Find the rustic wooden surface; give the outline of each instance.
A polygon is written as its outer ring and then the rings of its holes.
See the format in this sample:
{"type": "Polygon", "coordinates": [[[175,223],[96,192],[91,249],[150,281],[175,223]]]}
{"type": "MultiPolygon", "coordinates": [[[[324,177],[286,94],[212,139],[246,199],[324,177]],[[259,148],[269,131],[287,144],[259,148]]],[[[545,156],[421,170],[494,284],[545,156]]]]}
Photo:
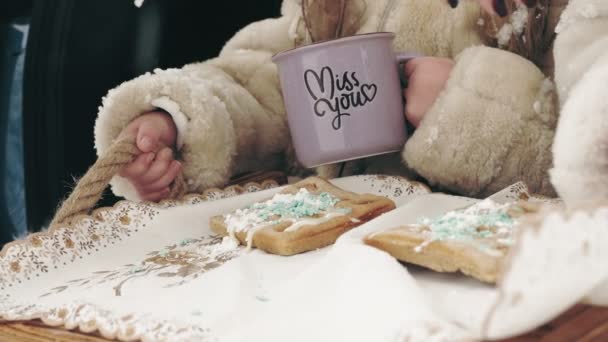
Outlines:
{"type": "MultiPolygon", "coordinates": [[[[502,341],[503,342],[534,342],[538,341],[547,342],[601,342],[608,341],[608,308],[601,308],[581,305],[577,305],[551,322],[526,335],[519,337],[502,341]]],[[[45,327],[40,322],[19,322],[15,323],[0,323],[0,342],[107,342],[108,340],[95,336],[66,331],[62,329],[45,327]]]]}
{"type": "MultiPolygon", "coordinates": [[[[540,327],[531,333],[516,338],[500,341],[504,342],[531,342],[535,341],[550,342],[601,342],[608,341],[608,308],[602,308],[583,305],[577,305],[551,322],[540,327]]],[[[0,322],[0,342],[108,342],[98,335],[89,335],[68,331],[64,329],[47,327],[37,320],[28,322],[0,322]]],[[[260,172],[239,177],[232,180],[231,184],[243,185],[249,182],[260,182],[265,179],[273,179],[283,185],[286,181],[286,177],[279,172],[275,173],[260,172]]]]}

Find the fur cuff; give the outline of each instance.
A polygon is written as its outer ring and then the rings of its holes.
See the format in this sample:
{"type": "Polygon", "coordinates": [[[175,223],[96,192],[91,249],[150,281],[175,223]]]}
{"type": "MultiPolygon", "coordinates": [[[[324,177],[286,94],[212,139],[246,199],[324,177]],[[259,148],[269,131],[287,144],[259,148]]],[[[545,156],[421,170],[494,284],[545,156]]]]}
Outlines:
{"type": "Polygon", "coordinates": [[[403,156],[408,165],[434,185],[471,196],[485,196],[496,192],[518,181],[526,181],[533,191],[548,194],[553,194],[547,175],[551,160],[550,146],[552,142],[556,118],[554,93],[544,75],[530,62],[512,53],[484,47],[474,47],[464,51],[460,56],[445,89],[425,117],[420,126],[406,144],[403,156]]]}
{"type": "MultiPolygon", "coordinates": [[[[172,114],[180,131],[181,154],[184,166],[184,175],[187,181],[189,192],[198,192],[210,187],[221,186],[229,179],[236,150],[237,140],[233,123],[225,105],[216,93],[216,86],[204,77],[198,77],[196,72],[172,69],[163,71],[157,70],[153,75],[149,73],[127,82],[112,90],[103,101],[95,127],[95,143],[98,155],[102,155],[120,133],[135,117],[155,109],[159,106],[164,107],[172,114]]],[[[115,181],[113,188],[119,194],[133,196],[120,181],[115,181]]],[[[214,68],[199,64],[200,70],[210,74],[217,73],[214,68]]]]}
{"type": "Polygon", "coordinates": [[[113,193],[117,196],[122,197],[128,200],[140,203],[141,199],[134,186],[125,178],[119,176],[115,176],[110,183],[111,189],[113,193]]]}
{"type": "Polygon", "coordinates": [[[184,138],[186,133],[186,129],[188,124],[188,120],[187,116],[182,113],[179,104],[178,104],[167,97],[162,97],[152,101],[151,104],[156,107],[163,110],[168,113],[172,117],[173,121],[176,126],[177,130],[177,136],[176,147],[180,151],[184,143],[184,138]]]}

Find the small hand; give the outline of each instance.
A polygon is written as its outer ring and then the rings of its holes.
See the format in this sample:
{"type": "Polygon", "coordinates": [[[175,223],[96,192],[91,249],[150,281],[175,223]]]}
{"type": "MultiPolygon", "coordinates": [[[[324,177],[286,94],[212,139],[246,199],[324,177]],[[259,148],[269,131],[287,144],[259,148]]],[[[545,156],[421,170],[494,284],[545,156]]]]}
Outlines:
{"type": "Polygon", "coordinates": [[[445,87],[447,81],[454,66],[454,62],[450,59],[446,58],[430,57],[420,57],[409,61],[405,66],[405,70],[408,80],[408,87],[404,90],[406,101],[406,105],[405,112],[406,118],[414,127],[418,127],[424,116],[430,109],[445,87]]]}
{"type": "Polygon", "coordinates": [[[157,111],[142,115],[133,120],[121,133],[121,137],[130,136],[135,137],[137,148],[142,152],[134,161],[121,170],[119,175],[128,179],[134,186],[142,200],[151,201],[159,201],[168,197],[170,193],[170,185],[175,179],[183,167],[179,161],[174,160],[172,147],[176,144],[177,130],[170,116],[166,113],[157,111]]]}

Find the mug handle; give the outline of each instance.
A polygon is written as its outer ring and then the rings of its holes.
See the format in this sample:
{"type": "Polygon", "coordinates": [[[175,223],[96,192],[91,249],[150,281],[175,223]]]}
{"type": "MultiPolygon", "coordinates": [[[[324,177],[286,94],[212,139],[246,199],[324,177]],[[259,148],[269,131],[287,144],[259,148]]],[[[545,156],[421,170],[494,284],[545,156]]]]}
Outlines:
{"type": "Polygon", "coordinates": [[[396,61],[398,65],[399,75],[400,81],[402,88],[407,88],[408,82],[407,76],[405,74],[403,66],[405,64],[411,60],[423,56],[422,54],[414,52],[403,52],[405,53],[400,53],[396,55],[396,61]]]}

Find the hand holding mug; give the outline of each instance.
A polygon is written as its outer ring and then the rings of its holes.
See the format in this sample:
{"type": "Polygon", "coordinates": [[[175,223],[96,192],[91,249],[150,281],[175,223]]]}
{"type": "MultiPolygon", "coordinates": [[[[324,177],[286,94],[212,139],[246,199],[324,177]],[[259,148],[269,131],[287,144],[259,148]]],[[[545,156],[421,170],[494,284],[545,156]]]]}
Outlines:
{"type": "Polygon", "coordinates": [[[405,64],[405,71],[408,81],[408,85],[404,92],[406,101],[405,110],[405,114],[407,119],[413,126],[417,128],[425,115],[431,108],[445,87],[455,63],[450,59],[446,58],[430,57],[418,57],[405,64]]]}

